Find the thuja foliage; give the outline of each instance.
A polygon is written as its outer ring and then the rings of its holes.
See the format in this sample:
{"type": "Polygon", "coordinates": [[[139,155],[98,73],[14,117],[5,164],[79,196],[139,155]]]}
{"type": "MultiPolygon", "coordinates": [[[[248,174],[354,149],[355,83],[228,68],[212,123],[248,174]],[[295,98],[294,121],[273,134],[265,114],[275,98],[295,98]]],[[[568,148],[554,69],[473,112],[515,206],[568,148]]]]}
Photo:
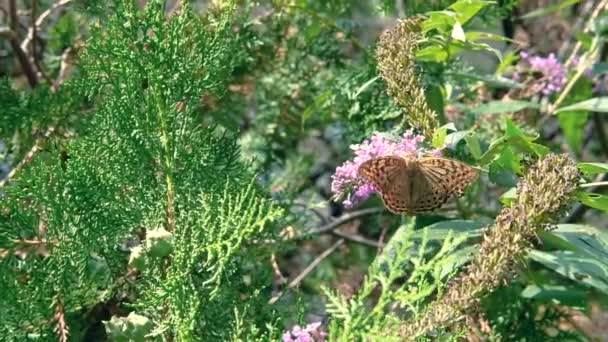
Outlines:
{"type": "MultiPolygon", "coordinates": [[[[117,1],[114,13],[93,25],[80,63],[82,75],[65,85],[46,102],[36,98],[45,91],[14,98],[14,107],[7,108],[22,121],[9,121],[18,127],[4,127],[5,138],[17,128],[28,131],[40,111],[51,111],[53,117],[36,123],[42,125],[80,115],[86,116],[74,139],[56,139],[2,190],[0,233],[3,256],[1,266],[0,334],[17,339],[34,338],[53,339],[58,335],[79,340],[95,333],[96,305],[119,300],[126,304],[118,310],[131,310],[144,320],[144,336],[183,340],[249,339],[272,333],[272,310],[260,310],[259,302],[270,273],[259,266],[270,250],[262,244],[273,237],[281,211],[254,182],[255,174],[240,159],[236,135],[219,126],[207,124],[199,106],[202,96],[222,94],[226,80],[240,57],[241,48],[231,30],[232,14],[230,7],[216,15],[200,16],[187,4],[167,17],[163,1],[150,1],[142,10],[130,1],[117,1]],[[140,244],[141,248],[128,266],[129,252],[140,244]],[[238,325],[246,317],[246,326],[238,325]],[[75,114],[83,106],[86,110],[75,114]]],[[[110,333],[117,325],[110,321],[105,327],[110,333]]],[[[143,337],[133,329],[131,339],[143,337]]]]}

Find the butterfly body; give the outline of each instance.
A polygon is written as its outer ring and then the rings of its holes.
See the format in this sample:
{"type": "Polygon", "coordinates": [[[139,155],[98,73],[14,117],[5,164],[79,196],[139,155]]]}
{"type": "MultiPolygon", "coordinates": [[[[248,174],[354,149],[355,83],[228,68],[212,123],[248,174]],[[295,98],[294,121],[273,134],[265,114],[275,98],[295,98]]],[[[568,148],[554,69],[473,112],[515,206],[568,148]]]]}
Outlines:
{"type": "Polygon", "coordinates": [[[386,156],[368,160],[359,167],[359,175],[364,179],[372,184],[380,194],[386,207],[392,212],[397,213],[415,214],[432,211],[440,207],[454,195],[460,196],[466,187],[476,179],[478,175],[477,170],[459,161],[441,157],[405,158],[398,156],[386,156]]]}

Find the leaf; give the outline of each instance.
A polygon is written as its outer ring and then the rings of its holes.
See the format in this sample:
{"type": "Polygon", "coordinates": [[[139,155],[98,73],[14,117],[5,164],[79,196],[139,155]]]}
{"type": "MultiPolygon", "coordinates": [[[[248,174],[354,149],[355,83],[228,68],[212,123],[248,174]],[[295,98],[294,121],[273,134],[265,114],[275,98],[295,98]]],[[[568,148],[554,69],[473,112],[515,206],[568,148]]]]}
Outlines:
{"type": "Polygon", "coordinates": [[[588,112],[584,112],[570,113],[563,112],[563,113],[558,114],[558,120],[561,128],[568,143],[571,147],[574,152],[578,153],[583,142],[584,136],[584,129],[587,123],[588,119],[588,112]]]}
{"type": "Polygon", "coordinates": [[[356,98],[367,89],[377,80],[378,80],[379,76],[375,76],[377,77],[374,77],[359,87],[355,93],[353,98],[356,98]]]}
{"type": "Polygon", "coordinates": [[[511,79],[506,78],[501,76],[493,75],[480,75],[473,73],[462,73],[446,72],[445,74],[453,77],[477,80],[483,82],[487,86],[498,88],[523,89],[524,87],[523,85],[511,79]]]}
{"type": "Polygon", "coordinates": [[[474,134],[469,134],[464,137],[465,140],[469,149],[469,150],[475,159],[478,160],[481,158],[482,154],[480,143],[478,138],[476,134],[472,133],[474,134]]]}
{"type": "MultiPolygon", "coordinates": [[[[426,233],[429,240],[443,240],[447,237],[449,232],[453,232],[455,237],[459,234],[465,234],[468,238],[482,236],[483,228],[487,225],[479,221],[455,219],[457,220],[453,220],[441,221],[425,227],[429,232],[426,233]]],[[[424,229],[422,230],[417,230],[412,237],[415,239],[421,239],[424,233],[424,229]]]]}
{"type": "Polygon", "coordinates": [[[606,163],[578,163],[577,165],[580,170],[584,173],[588,175],[592,175],[602,173],[608,172],[608,164],[606,163]]]}
{"type": "Polygon", "coordinates": [[[520,294],[524,298],[534,299],[545,302],[545,301],[558,300],[560,304],[575,306],[579,306],[586,301],[585,300],[588,295],[588,291],[571,287],[573,286],[555,285],[549,285],[545,284],[541,285],[532,284],[527,286],[520,294]]]}
{"type": "Polygon", "coordinates": [[[474,41],[483,40],[487,40],[505,42],[513,42],[513,40],[507,37],[487,32],[477,31],[468,31],[470,32],[466,32],[465,37],[466,35],[466,40],[476,42],[474,41]]]}
{"type": "Polygon", "coordinates": [[[544,252],[536,250],[531,250],[528,255],[531,259],[538,262],[560,274],[570,279],[583,284],[591,286],[605,293],[608,293],[608,265],[594,258],[587,257],[579,253],[568,251],[564,251],[544,252]]]}
{"type": "Polygon", "coordinates": [[[554,5],[540,8],[532,11],[520,17],[522,19],[529,19],[539,17],[571,6],[577,4],[582,0],[565,0],[554,5]]]}
{"type": "Polygon", "coordinates": [[[445,127],[441,127],[441,128],[436,129],[433,134],[432,141],[432,146],[436,148],[440,148],[444,146],[446,138],[447,133],[447,129],[445,127]]]}
{"type": "Polygon", "coordinates": [[[423,61],[433,62],[440,63],[445,62],[448,58],[448,53],[444,47],[437,45],[433,45],[420,49],[416,53],[416,59],[423,61]]]}
{"type": "MultiPolygon", "coordinates": [[[[584,137],[584,128],[588,120],[588,111],[584,110],[578,110],[574,111],[564,111],[557,114],[560,126],[569,145],[576,154],[580,154],[580,147],[582,144],[584,137]]],[[[586,78],[579,78],[570,92],[564,100],[562,104],[568,106],[590,98],[592,95],[592,84],[590,80],[586,78]]]]}
{"type": "Polygon", "coordinates": [[[517,112],[521,110],[530,108],[535,109],[540,109],[540,104],[532,102],[526,101],[510,100],[512,101],[492,101],[484,104],[472,110],[472,113],[477,114],[493,114],[506,113],[517,112]]]}
{"type": "Polygon", "coordinates": [[[456,13],[457,20],[464,25],[480,11],[484,8],[489,5],[496,4],[496,2],[492,1],[468,0],[460,0],[447,7],[456,13]]]}
{"type": "Polygon", "coordinates": [[[559,224],[555,230],[548,232],[544,232],[540,237],[544,240],[551,240],[555,248],[563,249],[582,253],[588,256],[597,258],[601,260],[608,260],[608,233],[602,230],[592,226],[583,224],[559,224]]]}
{"type": "Polygon", "coordinates": [[[500,199],[501,203],[505,205],[510,205],[516,198],[517,200],[517,188],[515,187],[511,187],[510,189],[501,195],[500,199]]]}
{"type": "Polygon", "coordinates": [[[457,21],[454,25],[452,30],[451,37],[456,40],[461,41],[466,41],[466,36],[464,31],[460,23],[460,22],[457,21]]]}
{"type": "Polygon", "coordinates": [[[555,115],[564,112],[580,110],[585,110],[595,112],[608,113],[608,97],[599,97],[593,98],[588,100],[576,103],[575,104],[560,108],[555,111],[555,115]]]}
{"type": "Polygon", "coordinates": [[[440,33],[444,34],[448,32],[454,25],[457,21],[456,14],[450,11],[433,11],[427,13],[428,18],[424,21],[422,25],[423,27],[422,31],[425,33],[434,29],[438,30],[440,33]]]}
{"type": "Polygon", "coordinates": [[[479,247],[475,246],[466,246],[455,251],[451,253],[443,259],[439,266],[441,271],[439,273],[439,277],[442,279],[453,273],[456,270],[468,262],[475,251],[479,247]]]}
{"type": "Polygon", "coordinates": [[[445,143],[446,147],[447,147],[451,149],[455,149],[458,143],[462,140],[468,135],[469,135],[469,131],[459,131],[448,134],[446,137],[445,143]]]}
{"type": "Polygon", "coordinates": [[[576,194],[576,198],[583,204],[590,207],[602,210],[603,211],[608,211],[608,196],[600,194],[578,191],[576,194]]]}

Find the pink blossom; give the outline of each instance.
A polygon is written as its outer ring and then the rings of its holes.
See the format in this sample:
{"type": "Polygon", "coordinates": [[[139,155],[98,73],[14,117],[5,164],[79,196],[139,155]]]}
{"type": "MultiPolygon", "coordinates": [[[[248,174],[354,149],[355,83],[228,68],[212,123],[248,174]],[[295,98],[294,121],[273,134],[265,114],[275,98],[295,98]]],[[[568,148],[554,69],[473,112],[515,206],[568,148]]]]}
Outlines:
{"type": "MultiPolygon", "coordinates": [[[[355,156],[353,160],[347,161],[336,169],[335,173],[332,177],[332,191],[336,198],[344,198],[343,205],[347,208],[351,208],[357,203],[366,199],[372,195],[376,190],[373,185],[365,181],[359,177],[358,172],[360,165],[369,160],[374,158],[391,155],[417,154],[422,151],[420,145],[423,141],[424,137],[407,131],[399,141],[394,141],[379,133],[374,133],[371,138],[358,145],[350,145],[353,151],[355,156]]],[[[439,149],[431,152],[435,155],[440,155],[439,149]]]]}
{"type": "Polygon", "coordinates": [[[513,74],[513,80],[520,80],[523,72],[537,72],[541,74],[541,77],[538,81],[538,85],[540,90],[545,96],[560,91],[566,82],[567,70],[563,64],[558,60],[554,53],[550,53],[547,57],[542,57],[535,55],[531,55],[523,50],[520,54],[521,60],[527,64],[522,70],[519,70],[513,74]]]}
{"type": "Polygon", "coordinates": [[[324,342],[328,334],[321,329],[321,322],[316,322],[307,325],[304,329],[298,325],[293,326],[291,330],[284,333],[282,337],[282,342],[324,342]]]}

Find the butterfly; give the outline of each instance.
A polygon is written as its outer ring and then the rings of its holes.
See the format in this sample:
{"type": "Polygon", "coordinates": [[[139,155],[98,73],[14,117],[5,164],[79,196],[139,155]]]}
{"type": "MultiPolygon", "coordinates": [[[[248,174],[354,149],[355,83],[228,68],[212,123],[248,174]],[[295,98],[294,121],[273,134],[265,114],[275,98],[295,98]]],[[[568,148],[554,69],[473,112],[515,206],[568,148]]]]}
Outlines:
{"type": "Polygon", "coordinates": [[[477,169],[458,161],[441,157],[404,158],[399,156],[385,156],[372,159],[365,162],[358,169],[359,176],[372,184],[380,194],[385,205],[391,212],[396,213],[417,214],[432,211],[440,207],[455,195],[461,196],[465,188],[473,182],[478,176],[477,169]]]}

